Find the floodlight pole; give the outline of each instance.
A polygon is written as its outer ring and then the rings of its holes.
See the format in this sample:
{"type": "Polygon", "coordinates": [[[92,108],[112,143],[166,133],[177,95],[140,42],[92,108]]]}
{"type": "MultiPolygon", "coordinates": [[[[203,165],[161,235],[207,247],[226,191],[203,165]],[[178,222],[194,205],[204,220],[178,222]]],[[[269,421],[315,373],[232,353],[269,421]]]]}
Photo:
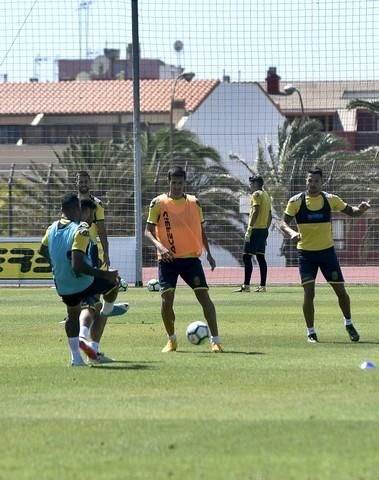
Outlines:
{"type": "Polygon", "coordinates": [[[140,137],[141,133],[140,116],[140,73],[139,68],[140,60],[138,22],[138,0],[131,0],[132,20],[132,45],[133,85],[133,132],[134,154],[134,185],[135,207],[135,229],[136,247],[135,256],[136,260],[135,271],[135,287],[143,287],[142,241],[142,187],[141,174],[142,170],[141,163],[141,148],[140,137]]]}

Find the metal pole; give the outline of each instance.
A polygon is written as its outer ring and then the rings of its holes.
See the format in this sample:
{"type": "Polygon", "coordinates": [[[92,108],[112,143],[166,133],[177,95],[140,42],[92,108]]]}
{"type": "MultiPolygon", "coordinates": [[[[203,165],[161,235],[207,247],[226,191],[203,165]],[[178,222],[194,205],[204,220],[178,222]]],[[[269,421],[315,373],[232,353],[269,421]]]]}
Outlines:
{"type": "Polygon", "coordinates": [[[52,205],[51,196],[51,187],[50,189],[51,178],[53,170],[53,164],[50,164],[48,171],[46,183],[47,189],[46,195],[47,197],[47,224],[51,224],[51,209],[52,205]]]}
{"type": "Polygon", "coordinates": [[[139,66],[140,60],[138,22],[138,0],[131,0],[132,20],[132,33],[133,77],[133,130],[134,152],[134,183],[135,205],[135,215],[136,259],[135,282],[136,287],[143,287],[142,258],[142,189],[141,174],[142,170],[141,163],[141,151],[140,136],[141,132],[140,119],[140,77],[139,66]]]}
{"type": "Polygon", "coordinates": [[[300,103],[302,114],[303,117],[305,113],[304,109],[304,106],[302,96],[299,90],[297,89],[295,89],[295,90],[299,97],[300,103]]]}
{"type": "Polygon", "coordinates": [[[169,120],[170,124],[169,139],[169,148],[170,160],[171,168],[173,165],[173,147],[174,125],[173,114],[175,95],[176,85],[178,80],[182,75],[180,74],[175,78],[171,94],[170,101],[170,116],[169,120]]]}
{"type": "Polygon", "coordinates": [[[15,167],[15,166],[14,162],[11,166],[8,181],[8,236],[12,238],[13,232],[13,197],[12,193],[13,179],[15,167]]]}

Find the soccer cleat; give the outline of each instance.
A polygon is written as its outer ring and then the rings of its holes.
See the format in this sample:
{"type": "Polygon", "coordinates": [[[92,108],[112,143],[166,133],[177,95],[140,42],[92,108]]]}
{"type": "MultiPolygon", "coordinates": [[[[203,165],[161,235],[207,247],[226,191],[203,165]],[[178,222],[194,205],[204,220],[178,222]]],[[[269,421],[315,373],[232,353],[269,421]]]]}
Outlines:
{"type": "Polygon", "coordinates": [[[97,353],[92,347],[88,341],[84,338],[83,337],[79,337],[79,345],[80,349],[84,351],[90,359],[95,360],[97,359],[97,353]]]}
{"type": "Polygon", "coordinates": [[[255,290],[255,292],[259,292],[264,293],[266,292],[266,286],[258,286],[255,290]]]}
{"type": "Polygon", "coordinates": [[[168,339],[167,343],[163,349],[161,351],[162,353],[166,353],[173,352],[177,350],[177,341],[172,339],[168,339]]]}
{"type": "Polygon", "coordinates": [[[104,355],[104,353],[100,352],[98,352],[95,360],[89,357],[88,358],[88,362],[91,364],[105,364],[114,362],[115,361],[111,358],[104,355]]]}
{"type": "Polygon", "coordinates": [[[249,293],[250,291],[250,286],[244,285],[244,284],[242,285],[237,289],[233,291],[234,293],[243,292],[249,293]]]}
{"type": "Polygon", "coordinates": [[[317,333],[316,335],[316,333],[313,333],[309,334],[307,339],[308,343],[318,343],[317,333]]]}
{"type": "Polygon", "coordinates": [[[80,361],[77,361],[71,360],[71,367],[86,367],[88,366],[87,362],[86,364],[82,358],[80,361]]]}
{"type": "Polygon", "coordinates": [[[211,348],[212,352],[217,353],[222,353],[224,352],[221,345],[219,343],[215,342],[211,342],[211,348]]]}
{"type": "Polygon", "coordinates": [[[350,324],[345,326],[347,332],[352,342],[358,342],[360,338],[359,334],[353,325],[354,324],[350,324]]]}
{"type": "Polygon", "coordinates": [[[107,316],[109,317],[122,315],[126,313],[128,313],[127,312],[129,308],[129,304],[125,302],[125,303],[114,304],[112,312],[107,316]]]}

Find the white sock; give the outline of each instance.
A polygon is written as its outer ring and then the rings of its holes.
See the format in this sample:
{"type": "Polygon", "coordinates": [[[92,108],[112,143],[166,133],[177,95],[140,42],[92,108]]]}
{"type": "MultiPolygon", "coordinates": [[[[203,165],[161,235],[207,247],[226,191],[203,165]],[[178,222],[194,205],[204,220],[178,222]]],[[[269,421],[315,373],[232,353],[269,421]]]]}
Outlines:
{"type": "Polygon", "coordinates": [[[307,335],[315,334],[316,333],[314,327],[310,327],[312,328],[307,328],[307,335]]]}
{"type": "Polygon", "coordinates": [[[112,312],[114,304],[114,302],[106,302],[104,299],[103,302],[102,307],[100,313],[105,316],[107,316],[112,312]]]}
{"type": "Polygon", "coordinates": [[[99,343],[94,341],[91,341],[90,344],[91,346],[95,351],[97,354],[99,351],[99,343]]]}
{"type": "Polygon", "coordinates": [[[220,337],[218,336],[211,336],[210,338],[210,342],[213,343],[220,343],[220,337]]]}
{"type": "Polygon", "coordinates": [[[79,338],[80,337],[87,339],[89,334],[89,327],[85,326],[80,326],[79,338]]]}
{"type": "Polygon", "coordinates": [[[345,326],[352,325],[352,322],[353,324],[351,317],[350,319],[344,318],[344,322],[345,326]]]}
{"type": "Polygon", "coordinates": [[[77,363],[82,361],[82,358],[80,353],[79,344],[79,337],[68,337],[68,342],[70,347],[71,353],[71,357],[74,362],[77,363]]]}
{"type": "Polygon", "coordinates": [[[171,340],[174,340],[175,342],[176,338],[176,333],[175,333],[172,335],[167,337],[171,340]]]}

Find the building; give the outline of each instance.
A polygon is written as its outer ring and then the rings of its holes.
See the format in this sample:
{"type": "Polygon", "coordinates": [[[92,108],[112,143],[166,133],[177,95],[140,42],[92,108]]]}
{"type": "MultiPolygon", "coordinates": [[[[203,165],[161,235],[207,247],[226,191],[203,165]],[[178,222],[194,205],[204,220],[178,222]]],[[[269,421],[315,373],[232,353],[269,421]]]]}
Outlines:
{"type": "MultiPolygon", "coordinates": [[[[93,141],[107,140],[112,139],[117,142],[122,140],[123,135],[131,131],[133,124],[133,86],[130,80],[105,80],[46,83],[0,83],[0,164],[4,170],[12,163],[25,165],[31,160],[49,163],[56,161],[54,151],[61,152],[67,145],[67,137],[89,136],[93,141]]],[[[169,125],[173,80],[142,80],[140,92],[141,122],[152,130],[169,125]]],[[[173,103],[173,121],[177,121],[185,115],[194,113],[206,98],[220,83],[216,80],[196,80],[191,82],[177,81],[175,98],[179,100],[173,103]]]]}
{"type": "MultiPolygon", "coordinates": [[[[128,45],[125,59],[120,58],[120,49],[104,49],[104,54],[92,59],[58,59],[58,81],[88,80],[105,80],[120,79],[131,80],[133,72],[132,57],[132,46],[128,45]]],[[[182,68],[172,65],[168,65],[158,59],[148,59],[140,58],[140,80],[173,79],[182,72],[182,68]]]]}
{"type": "Polygon", "coordinates": [[[354,150],[361,150],[373,145],[379,145],[379,118],[374,114],[363,109],[347,109],[348,104],[353,100],[357,99],[369,101],[379,100],[379,81],[374,80],[350,81],[300,81],[284,82],[277,73],[275,67],[270,67],[267,73],[266,82],[261,85],[289,121],[302,114],[301,101],[302,101],[305,115],[311,118],[319,120],[323,126],[324,131],[335,133],[347,139],[354,150]],[[298,94],[287,95],[284,88],[290,84],[297,89],[298,94]]]}

